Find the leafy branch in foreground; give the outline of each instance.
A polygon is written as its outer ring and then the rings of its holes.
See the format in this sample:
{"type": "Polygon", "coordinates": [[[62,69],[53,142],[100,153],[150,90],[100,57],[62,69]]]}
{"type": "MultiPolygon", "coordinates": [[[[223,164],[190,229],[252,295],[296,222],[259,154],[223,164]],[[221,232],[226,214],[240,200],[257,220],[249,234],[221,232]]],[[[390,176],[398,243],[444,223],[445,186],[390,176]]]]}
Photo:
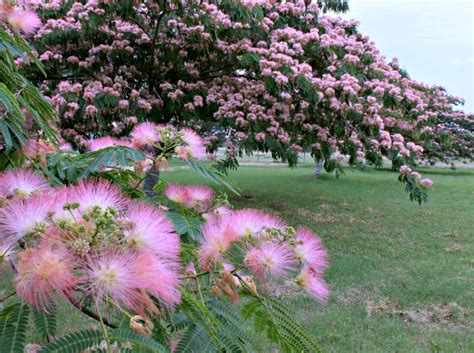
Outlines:
{"type": "MultiPolygon", "coordinates": [[[[322,275],[327,264],[327,254],[319,238],[310,229],[289,227],[282,219],[255,209],[234,210],[224,194],[219,194],[206,185],[183,185],[161,181],[153,187],[156,197],[150,198],[138,193],[132,198],[110,180],[111,173],[132,172],[139,175],[146,155],[161,167],[171,158],[176,156],[196,166],[193,157],[203,156],[202,141],[193,133],[168,127],[148,131],[161,135],[152,145],[152,150],[136,146],[141,137],[135,133],[131,145],[141,151],[125,146],[107,146],[82,154],[72,152],[50,153],[41,160],[30,159],[30,166],[42,167],[51,180],[58,180],[58,186],[51,186],[43,175],[30,169],[10,169],[0,174],[0,270],[7,270],[15,295],[6,297],[5,303],[21,300],[25,303],[8,306],[0,316],[2,352],[22,352],[31,336],[25,333],[27,328],[34,327],[34,339],[44,352],[74,352],[97,349],[110,353],[115,349],[134,352],[162,352],[173,350],[180,352],[253,352],[254,341],[234,304],[250,294],[257,302],[244,312],[244,317],[255,321],[258,332],[263,331],[287,351],[317,351],[310,335],[290,317],[289,311],[282,304],[257,294],[257,284],[269,281],[292,280],[321,302],[328,300],[328,290],[322,275]],[[58,337],[58,319],[54,311],[60,302],[98,322],[99,326],[86,323],[83,330],[58,337]]],[[[198,167],[199,173],[215,178],[207,169],[198,167]]]]}
{"type": "Polygon", "coordinates": [[[265,333],[270,340],[281,344],[284,348],[286,352],[311,352],[316,353],[320,351],[312,336],[294,319],[294,314],[286,306],[272,298],[268,297],[255,296],[246,303],[242,309],[242,318],[253,321],[256,331],[260,333],[265,333]]]}
{"type": "Polygon", "coordinates": [[[4,29],[0,27],[0,131],[2,138],[3,147],[7,152],[13,148],[18,150],[27,145],[30,137],[31,124],[35,124],[44,136],[54,142],[57,141],[56,137],[56,133],[50,125],[56,121],[56,114],[54,109],[44,98],[41,92],[34,85],[18,72],[14,59],[19,57],[28,62],[31,57],[39,69],[43,70],[41,64],[31,52],[26,42],[13,30],[14,36],[9,35],[4,29]]]}

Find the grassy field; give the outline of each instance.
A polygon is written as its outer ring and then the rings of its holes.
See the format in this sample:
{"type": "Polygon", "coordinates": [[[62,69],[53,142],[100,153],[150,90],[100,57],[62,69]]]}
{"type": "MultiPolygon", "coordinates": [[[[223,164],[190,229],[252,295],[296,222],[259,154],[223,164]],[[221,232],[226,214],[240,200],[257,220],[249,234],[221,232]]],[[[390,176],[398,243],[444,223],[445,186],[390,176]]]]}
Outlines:
{"type": "MultiPolygon", "coordinates": [[[[332,289],[329,304],[323,306],[302,294],[295,295],[290,284],[273,289],[274,293],[290,305],[307,328],[316,337],[324,352],[474,352],[474,170],[429,169],[423,171],[425,176],[433,179],[435,183],[429,204],[420,206],[409,201],[402,185],[396,181],[397,174],[381,170],[358,171],[350,169],[338,180],[333,176],[324,175],[316,181],[309,166],[292,170],[281,167],[242,167],[230,175],[242,189],[241,197],[231,196],[231,201],[238,207],[258,207],[281,216],[293,225],[304,225],[310,227],[320,235],[329,251],[331,264],[327,272],[326,279],[332,289]]],[[[189,172],[180,170],[163,175],[164,179],[191,182],[203,181],[189,172]]],[[[275,350],[260,339],[258,351],[267,352],[275,350]]]]}

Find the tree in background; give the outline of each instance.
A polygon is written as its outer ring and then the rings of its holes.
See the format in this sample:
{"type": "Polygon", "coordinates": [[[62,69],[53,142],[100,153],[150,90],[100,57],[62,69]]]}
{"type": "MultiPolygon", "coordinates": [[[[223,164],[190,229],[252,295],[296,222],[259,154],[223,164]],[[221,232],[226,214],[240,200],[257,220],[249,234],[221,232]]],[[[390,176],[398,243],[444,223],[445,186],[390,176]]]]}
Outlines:
{"type": "MultiPolygon", "coordinates": [[[[206,137],[206,144],[210,153],[220,146],[226,147],[226,159],[217,163],[223,169],[237,165],[236,155],[255,151],[270,151],[273,157],[296,165],[299,152],[310,151],[316,160],[323,160],[326,171],[341,170],[340,160],[331,157],[337,152],[349,156],[350,164],[367,163],[381,165],[383,156],[388,156],[397,165],[414,164],[418,158],[445,159],[454,148],[460,148],[451,155],[472,157],[472,129],[463,134],[451,121],[465,122],[465,114],[453,109],[462,99],[450,95],[440,86],[431,87],[411,79],[399,66],[397,61],[387,62],[367,36],[357,32],[357,22],[324,15],[316,3],[300,1],[207,1],[193,2],[171,1],[135,2],[117,0],[108,2],[82,1],[29,1],[40,13],[44,24],[35,36],[34,44],[45,67],[53,74],[45,81],[36,68],[17,62],[29,77],[40,85],[60,114],[59,126],[63,137],[77,147],[86,148],[90,140],[107,135],[126,136],[138,122],[147,121],[193,127],[206,137]]],[[[345,10],[347,3],[325,1],[323,9],[345,10]]]]}

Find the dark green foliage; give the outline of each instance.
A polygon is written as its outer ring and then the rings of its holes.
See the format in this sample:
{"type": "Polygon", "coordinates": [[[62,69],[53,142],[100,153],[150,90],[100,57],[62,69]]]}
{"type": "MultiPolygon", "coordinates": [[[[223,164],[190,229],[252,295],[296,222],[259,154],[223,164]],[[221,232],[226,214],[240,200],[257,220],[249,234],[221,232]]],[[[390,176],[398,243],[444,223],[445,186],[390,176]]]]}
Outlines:
{"type": "Polygon", "coordinates": [[[212,299],[207,299],[204,303],[200,301],[192,294],[188,292],[183,292],[183,300],[180,308],[186,315],[186,320],[180,315],[178,325],[184,329],[175,352],[183,353],[188,352],[253,352],[253,345],[252,340],[247,333],[243,330],[244,324],[235,310],[228,302],[212,299]]]}
{"type": "Polygon", "coordinates": [[[214,168],[209,168],[204,165],[192,160],[189,161],[189,166],[192,171],[214,183],[216,185],[222,185],[224,186],[237,195],[239,195],[238,188],[226,179],[226,175],[222,172],[214,168]]]}
{"type": "Polygon", "coordinates": [[[40,72],[44,74],[41,64],[31,52],[27,44],[15,31],[12,37],[0,27],[0,132],[3,138],[4,147],[7,151],[13,148],[18,149],[27,144],[30,136],[29,130],[31,127],[23,111],[28,113],[36,127],[48,138],[54,142],[56,139],[56,134],[49,124],[55,120],[55,112],[52,106],[46,101],[41,93],[33,84],[18,73],[14,60],[16,57],[20,57],[25,61],[33,60],[40,72]]]}
{"type": "Polygon", "coordinates": [[[3,309],[0,314],[0,352],[5,353],[23,353],[25,349],[27,328],[29,321],[29,307],[22,303],[15,303],[3,309]]]}
{"type": "Polygon", "coordinates": [[[58,324],[57,315],[54,304],[47,312],[44,310],[39,311],[37,310],[32,310],[32,316],[36,329],[43,339],[48,341],[56,335],[58,324]]]}
{"type": "Polygon", "coordinates": [[[173,211],[169,211],[166,216],[171,219],[175,227],[177,233],[181,235],[185,234],[189,234],[192,239],[197,241],[200,234],[200,229],[202,222],[202,220],[198,218],[191,215],[186,215],[173,211]]]}
{"type": "Polygon", "coordinates": [[[313,85],[306,77],[302,76],[298,76],[295,80],[296,84],[297,84],[298,88],[309,101],[314,103],[315,104],[318,102],[319,98],[316,90],[313,85]]]}
{"type": "Polygon", "coordinates": [[[414,177],[409,174],[400,174],[399,178],[398,178],[400,182],[406,183],[405,190],[409,193],[411,201],[415,201],[419,204],[426,203],[428,202],[428,194],[426,189],[421,186],[419,182],[416,181],[414,177]]]}
{"type": "Polygon", "coordinates": [[[280,343],[286,352],[320,352],[312,337],[294,318],[295,317],[286,306],[271,298],[266,298],[259,296],[254,296],[250,301],[245,304],[242,310],[242,316],[244,319],[253,320],[256,331],[260,333],[265,332],[270,340],[276,342],[280,343]]]}
{"type": "MultiPolygon", "coordinates": [[[[42,348],[41,353],[77,353],[89,348],[92,348],[100,344],[104,339],[103,331],[91,330],[82,331],[67,335],[49,344],[42,348]]],[[[131,350],[135,352],[145,349],[149,352],[170,352],[167,348],[152,339],[146,337],[124,329],[117,329],[108,332],[109,339],[111,344],[115,342],[122,343],[131,343],[135,347],[131,350]]]]}
{"type": "Polygon", "coordinates": [[[50,154],[46,158],[48,169],[52,174],[62,181],[71,183],[99,172],[108,173],[102,168],[127,167],[139,160],[145,159],[144,153],[127,147],[119,146],[101,149],[97,151],[80,154],[73,152],[62,152],[50,154]]]}
{"type": "Polygon", "coordinates": [[[331,11],[338,12],[345,12],[349,11],[349,0],[318,0],[317,2],[319,7],[323,10],[323,12],[331,11]]]}

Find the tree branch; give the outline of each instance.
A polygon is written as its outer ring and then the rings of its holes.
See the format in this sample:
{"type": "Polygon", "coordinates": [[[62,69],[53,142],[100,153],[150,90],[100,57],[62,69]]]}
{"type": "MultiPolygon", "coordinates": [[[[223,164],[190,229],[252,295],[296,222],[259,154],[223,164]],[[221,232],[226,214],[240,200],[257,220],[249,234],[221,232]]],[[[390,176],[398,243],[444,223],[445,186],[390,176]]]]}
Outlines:
{"type": "MultiPolygon", "coordinates": [[[[67,293],[64,293],[67,298],[71,304],[75,306],[75,307],[86,315],[100,322],[100,318],[98,314],[88,308],[83,306],[71,295],[67,293]]],[[[102,320],[105,325],[111,328],[117,328],[119,327],[115,324],[111,323],[107,318],[103,317],[102,316],[102,320]]]]}

